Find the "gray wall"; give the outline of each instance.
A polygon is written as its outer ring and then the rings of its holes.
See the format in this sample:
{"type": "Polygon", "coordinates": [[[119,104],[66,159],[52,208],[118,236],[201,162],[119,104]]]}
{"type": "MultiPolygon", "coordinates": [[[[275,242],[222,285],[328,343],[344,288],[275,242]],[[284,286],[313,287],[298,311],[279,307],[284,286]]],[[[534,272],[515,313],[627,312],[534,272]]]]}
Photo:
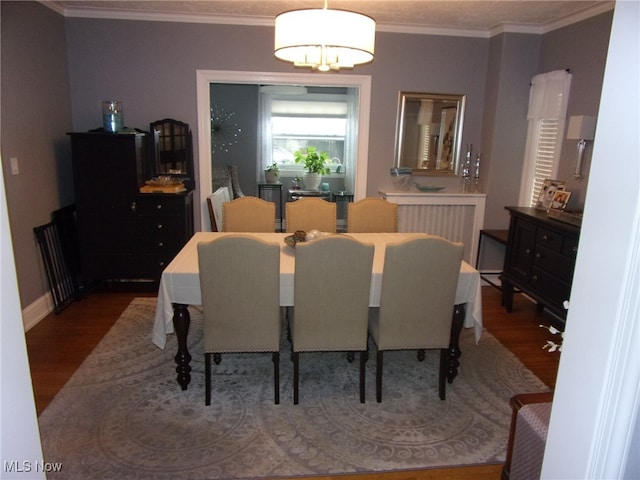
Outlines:
{"type": "Polygon", "coordinates": [[[64,18],[35,2],[13,2],[1,1],[1,156],[21,302],[23,308],[44,294],[48,289],[32,227],[50,222],[52,210],[73,203],[74,198],[70,162],[70,148],[66,132],[71,131],[71,99],[67,63],[64,18]],[[10,157],[17,157],[20,171],[19,175],[11,175],[10,157]]]}
{"type": "MultiPolygon", "coordinates": [[[[567,111],[567,116],[580,115],[598,116],[603,77],[607,56],[613,12],[610,12],[546,34],[542,39],[539,72],[568,68],[572,71],[572,82],[567,111]]],[[[593,147],[593,142],[589,142],[584,155],[583,170],[584,177],[577,180],[573,178],[577,157],[577,140],[565,140],[562,149],[558,178],[567,180],[567,190],[573,192],[567,208],[581,211],[584,207],[593,147]]]]}
{"type": "MultiPolygon", "coordinates": [[[[293,68],[272,57],[272,27],[262,27],[71,18],[65,19],[36,2],[2,2],[2,154],[22,305],[28,306],[47,291],[31,229],[48,220],[51,211],[73,201],[67,131],[83,131],[101,126],[101,101],[109,98],[123,101],[126,126],[147,129],[150,121],[170,116],[197,126],[195,69],[291,72],[293,68]],[[9,157],[20,156],[22,171],[20,176],[10,176],[9,157]]],[[[376,57],[372,64],[330,75],[372,75],[372,94],[367,195],[376,195],[379,187],[389,184],[389,168],[393,161],[398,90],[468,94],[463,140],[485,155],[482,176],[488,190],[487,228],[506,228],[503,205],[516,203],[524,144],[529,80],[533,74],[551,69],[570,67],[574,73],[574,87],[589,91],[588,106],[586,94],[572,95],[569,114],[596,114],[611,19],[611,12],[542,36],[506,34],[491,39],[404,34],[377,32],[376,57]],[[582,49],[585,42],[596,42],[597,49],[582,49]]],[[[195,159],[198,163],[197,134],[194,130],[195,159]]],[[[562,153],[571,157],[568,169],[573,169],[574,155],[562,153]]],[[[457,179],[441,181],[456,186],[457,179]]]]}

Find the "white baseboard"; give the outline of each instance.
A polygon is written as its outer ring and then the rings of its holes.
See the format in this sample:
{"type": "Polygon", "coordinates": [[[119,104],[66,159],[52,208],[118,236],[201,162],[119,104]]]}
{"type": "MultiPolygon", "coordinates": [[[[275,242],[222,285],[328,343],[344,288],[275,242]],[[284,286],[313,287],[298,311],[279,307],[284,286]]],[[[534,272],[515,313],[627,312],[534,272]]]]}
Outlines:
{"type": "Polygon", "coordinates": [[[22,310],[23,323],[25,332],[27,332],[54,310],[53,300],[50,292],[48,292],[22,310]]]}

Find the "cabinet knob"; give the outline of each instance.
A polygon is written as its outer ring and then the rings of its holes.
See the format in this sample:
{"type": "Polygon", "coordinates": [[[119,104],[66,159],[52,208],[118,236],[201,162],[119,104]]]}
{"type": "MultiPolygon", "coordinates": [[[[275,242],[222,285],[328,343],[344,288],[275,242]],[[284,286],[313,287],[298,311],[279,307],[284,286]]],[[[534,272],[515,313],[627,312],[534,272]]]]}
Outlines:
{"type": "Polygon", "coordinates": [[[164,267],[165,263],[164,261],[160,261],[159,264],[159,266],[164,267]]]}
{"type": "Polygon", "coordinates": [[[542,257],[540,253],[538,251],[535,255],[536,260],[537,259],[540,259],[542,257]]]}
{"type": "Polygon", "coordinates": [[[531,253],[531,250],[527,248],[526,250],[525,248],[525,254],[528,255],[531,253]]]}
{"type": "Polygon", "coordinates": [[[538,280],[538,277],[535,273],[532,277],[532,281],[535,282],[538,280]]]}
{"type": "Polygon", "coordinates": [[[548,235],[544,234],[542,237],[544,241],[548,240],[548,235]]]}
{"type": "Polygon", "coordinates": [[[158,242],[158,246],[161,247],[165,246],[164,245],[164,243],[162,242],[158,242]]]}
{"type": "Polygon", "coordinates": [[[136,202],[132,202],[130,206],[131,211],[135,212],[137,208],[137,206],[136,202]]]}
{"type": "Polygon", "coordinates": [[[159,210],[162,209],[162,204],[159,204],[155,207],[159,210]]]}
{"type": "Polygon", "coordinates": [[[162,229],[163,227],[163,225],[162,224],[158,224],[157,227],[158,229],[162,229]]]}

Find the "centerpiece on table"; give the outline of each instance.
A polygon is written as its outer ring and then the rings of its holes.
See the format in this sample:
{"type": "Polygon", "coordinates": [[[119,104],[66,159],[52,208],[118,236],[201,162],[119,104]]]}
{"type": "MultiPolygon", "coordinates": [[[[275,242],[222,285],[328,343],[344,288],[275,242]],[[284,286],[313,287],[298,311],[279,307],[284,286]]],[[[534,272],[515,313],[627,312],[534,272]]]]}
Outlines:
{"type": "Polygon", "coordinates": [[[318,152],[317,148],[312,146],[305,148],[295,152],[294,157],[295,163],[303,163],[306,171],[303,182],[304,180],[305,189],[317,191],[322,179],[322,176],[330,174],[330,170],[327,164],[329,160],[328,153],[324,151],[318,152]]]}

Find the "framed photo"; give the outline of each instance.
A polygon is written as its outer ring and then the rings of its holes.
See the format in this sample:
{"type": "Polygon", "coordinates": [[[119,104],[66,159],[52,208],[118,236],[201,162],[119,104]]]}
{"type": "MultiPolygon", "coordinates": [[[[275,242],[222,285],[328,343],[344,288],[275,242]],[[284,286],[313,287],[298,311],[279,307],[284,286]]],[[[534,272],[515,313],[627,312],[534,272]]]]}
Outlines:
{"type": "Polygon", "coordinates": [[[555,192],[560,191],[565,191],[566,186],[566,182],[559,180],[545,179],[536,204],[536,208],[541,209],[548,211],[551,207],[555,193],[555,192]]]}
{"type": "Polygon", "coordinates": [[[550,209],[563,211],[566,207],[572,192],[564,191],[559,191],[561,190],[555,192],[551,204],[550,209]]]}

